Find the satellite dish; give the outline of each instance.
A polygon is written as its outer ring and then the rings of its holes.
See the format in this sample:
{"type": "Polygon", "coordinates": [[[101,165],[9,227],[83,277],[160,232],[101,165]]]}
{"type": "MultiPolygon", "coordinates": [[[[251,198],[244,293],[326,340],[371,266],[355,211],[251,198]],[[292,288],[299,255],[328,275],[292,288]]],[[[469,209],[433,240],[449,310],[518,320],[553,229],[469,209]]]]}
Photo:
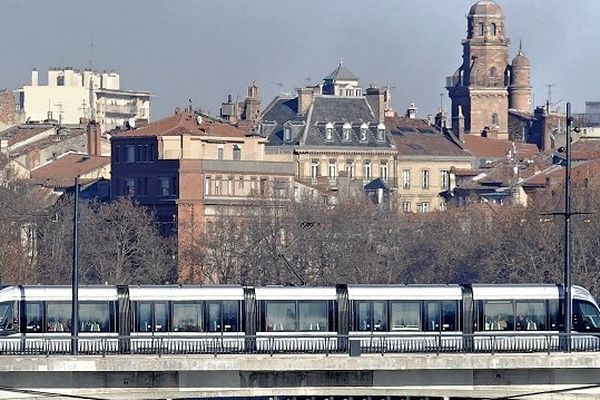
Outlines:
{"type": "Polygon", "coordinates": [[[201,125],[203,121],[202,116],[198,115],[196,119],[198,125],[201,125]]]}
{"type": "Polygon", "coordinates": [[[128,120],[128,124],[130,128],[135,128],[135,123],[136,125],[135,118],[129,118],[128,120]]]}

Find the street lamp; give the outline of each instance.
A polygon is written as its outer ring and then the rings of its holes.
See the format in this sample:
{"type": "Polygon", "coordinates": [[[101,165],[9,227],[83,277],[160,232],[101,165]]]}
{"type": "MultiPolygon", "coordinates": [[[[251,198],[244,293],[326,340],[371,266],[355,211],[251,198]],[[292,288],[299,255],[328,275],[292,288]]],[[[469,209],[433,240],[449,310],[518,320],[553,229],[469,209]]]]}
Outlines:
{"type": "Polygon", "coordinates": [[[72,337],[71,344],[71,355],[78,355],[78,342],[79,320],[78,293],[78,267],[79,245],[79,176],[76,176],[75,181],[74,211],[73,222],[73,255],[72,278],[72,294],[71,333],[72,337]]]}

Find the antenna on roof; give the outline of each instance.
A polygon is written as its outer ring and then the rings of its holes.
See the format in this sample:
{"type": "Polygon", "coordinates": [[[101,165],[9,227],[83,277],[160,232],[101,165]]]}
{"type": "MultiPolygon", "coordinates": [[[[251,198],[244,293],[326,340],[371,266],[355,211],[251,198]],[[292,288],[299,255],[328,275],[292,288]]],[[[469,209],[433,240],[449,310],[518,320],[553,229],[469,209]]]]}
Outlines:
{"type": "Polygon", "coordinates": [[[193,111],[192,102],[191,98],[188,99],[189,105],[189,111],[191,112],[193,111]]]}

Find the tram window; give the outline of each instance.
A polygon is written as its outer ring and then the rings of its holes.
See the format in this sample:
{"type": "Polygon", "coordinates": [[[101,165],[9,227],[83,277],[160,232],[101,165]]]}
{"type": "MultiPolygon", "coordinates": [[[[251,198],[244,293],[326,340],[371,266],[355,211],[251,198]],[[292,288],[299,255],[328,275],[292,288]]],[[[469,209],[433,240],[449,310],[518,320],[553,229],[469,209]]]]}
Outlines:
{"type": "Polygon", "coordinates": [[[504,301],[484,301],[484,330],[489,331],[499,331],[514,330],[513,303],[508,300],[504,301]]]}
{"type": "MultiPolygon", "coordinates": [[[[421,302],[391,302],[391,322],[393,331],[404,330],[409,330],[414,331],[421,330],[421,302]]],[[[428,309],[428,311],[432,311],[431,318],[433,318],[433,326],[439,326],[439,302],[432,302],[428,303],[437,306],[437,309],[428,309]]],[[[427,318],[429,322],[429,315],[427,318]]]]}
{"type": "Polygon", "coordinates": [[[239,302],[235,301],[223,301],[223,331],[228,332],[239,332],[239,302]]]}
{"type": "Polygon", "coordinates": [[[138,302],[137,307],[137,314],[136,312],[137,320],[137,332],[152,332],[152,302],[138,302]]]}
{"type": "Polygon", "coordinates": [[[600,314],[597,308],[592,303],[585,301],[578,300],[574,300],[573,309],[573,326],[574,330],[579,331],[583,331],[600,328],[600,314]]]}
{"type": "Polygon", "coordinates": [[[373,302],[373,331],[387,331],[387,304],[384,302],[373,302]]]}
{"type": "Polygon", "coordinates": [[[430,302],[425,302],[425,331],[440,331],[440,303],[436,301],[434,302],[428,301],[430,302]]]}
{"type": "Polygon", "coordinates": [[[180,332],[203,332],[203,319],[204,321],[203,303],[195,303],[175,302],[173,305],[173,330],[180,332]]]}
{"type": "Polygon", "coordinates": [[[357,301],[355,304],[356,326],[358,331],[370,331],[372,326],[372,321],[370,305],[372,305],[368,302],[364,302],[357,301]]]}
{"type": "Polygon", "coordinates": [[[208,304],[208,332],[220,332],[222,323],[221,318],[221,303],[212,302],[208,304]]]}
{"type": "Polygon", "coordinates": [[[159,332],[164,332],[168,331],[168,310],[166,302],[154,302],[154,331],[159,332]]]}
{"type": "Polygon", "coordinates": [[[81,302],[79,308],[79,323],[81,332],[111,332],[110,303],[106,302],[81,302]]]}
{"type": "Polygon", "coordinates": [[[26,324],[26,331],[29,333],[36,333],[42,331],[43,323],[42,317],[43,313],[42,302],[27,302],[25,306],[25,311],[27,323],[26,324]]]}
{"type": "Polygon", "coordinates": [[[458,305],[456,301],[441,301],[442,315],[442,331],[458,331],[457,324],[457,313],[458,305]]]}
{"type": "Polygon", "coordinates": [[[4,302],[0,304],[0,331],[8,332],[12,331],[16,331],[18,329],[18,325],[15,321],[14,312],[14,303],[10,302],[4,302]]]}
{"type": "Polygon", "coordinates": [[[545,301],[516,301],[516,319],[515,326],[516,330],[546,330],[546,316],[545,301]]]}
{"type": "Polygon", "coordinates": [[[559,300],[548,300],[548,310],[549,316],[550,330],[560,330],[562,327],[561,319],[559,309],[559,300]]]}
{"type": "Polygon", "coordinates": [[[70,332],[71,328],[71,303],[47,302],[47,332],[70,332]]]}
{"type": "Polygon", "coordinates": [[[296,331],[296,306],[295,302],[266,302],[266,331],[296,331]]]}
{"type": "Polygon", "coordinates": [[[324,331],[328,330],[328,318],[327,301],[312,301],[310,302],[299,302],[298,312],[299,318],[299,331],[324,331]]]}

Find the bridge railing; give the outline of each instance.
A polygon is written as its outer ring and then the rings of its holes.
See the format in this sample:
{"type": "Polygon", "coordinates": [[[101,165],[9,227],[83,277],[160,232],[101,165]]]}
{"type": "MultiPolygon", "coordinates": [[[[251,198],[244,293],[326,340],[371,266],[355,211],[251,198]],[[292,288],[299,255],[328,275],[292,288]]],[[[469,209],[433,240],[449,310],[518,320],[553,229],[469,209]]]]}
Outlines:
{"type": "Polygon", "coordinates": [[[542,353],[563,352],[568,348],[572,351],[600,351],[600,335],[575,333],[570,335],[555,333],[527,333],[507,334],[496,333],[476,334],[449,334],[444,332],[437,334],[424,333],[396,334],[398,333],[338,335],[332,333],[320,335],[310,334],[292,334],[229,335],[225,334],[196,336],[190,335],[109,336],[105,335],[78,337],[45,335],[36,337],[20,336],[0,337],[0,355],[70,355],[72,343],[77,343],[78,353],[84,355],[141,354],[160,356],[170,354],[208,354],[216,356],[224,354],[265,354],[269,355],[282,354],[345,354],[358,355],[362,354],[441,353],[510,353],[538,352],[542,353]]]}

